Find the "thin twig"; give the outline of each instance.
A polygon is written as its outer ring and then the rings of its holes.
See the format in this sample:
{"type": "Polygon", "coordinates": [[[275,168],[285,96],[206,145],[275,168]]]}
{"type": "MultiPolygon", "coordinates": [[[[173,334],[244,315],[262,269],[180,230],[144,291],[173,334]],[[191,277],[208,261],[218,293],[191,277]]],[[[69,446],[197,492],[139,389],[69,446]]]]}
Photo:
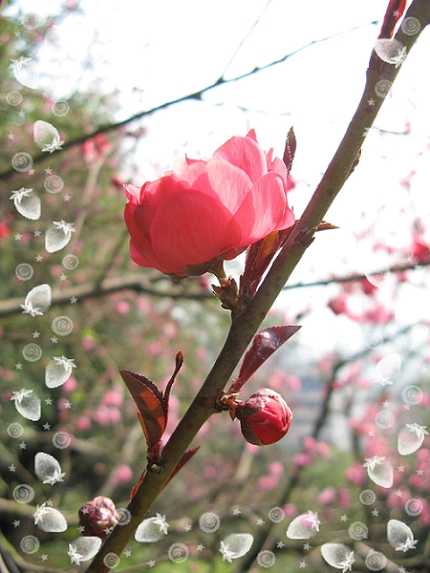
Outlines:
{"type": "MultiPolygon", "coordinates": [[[[63,144],[61,149],[65,151],[88,140],[100,134],[117,130],[126,125],[161,110],[189,100],[201,100],[204,94],[220,86],[240,81],[275,66],[283,63],[297,54],[317,44],[322,43],[337,37],[367,26],[377,24],[373,20],[372,22],[354,27],[320,39],[314,40],[274,61],[253,69],[243,74],[227,79],[221,77],[211,84],[195,92],[184,95],[154,107],[147,110],[141,111],[121,121],[106,125],[100,127],[88,134],[84,134],[63,144]]],[[[33,164],[36,165],[50,158],[46,153],[40,153],[33,156],[33,164]]],[[[0,180],[6,180],[17,172],[11,167],[0,174],[0,180]]]]}
{"type": "MultiPolygon", "coordinates": [[[[103,270],[96,279],[95,282],[87,283],[61,290],[53,290],[51,303],[51,307],[68,304],[76,297],[78,303],[90,298],[100,298],[118,292],[128,290],[156,297],[165,297],[173,299],[196,300],[215,300],[211,292],[186,288],[187,282],[174,285],[175,289],[164,290],[154,289],[151,285],[153,281],[145,275],[136,275],[102,279],[113,262],[109,260],[103,270]]],[[[430,266],[430,261],[426,261],[394,266],[366,273],[359,273],[341,277],[337,276],[310,282],[302,282],[284,286],[281,291],[307,288],[360,281],[373,276],[382,276],[392,273],[411,271],[430,266]]],[[[0,302],[0,318],[22,313],[23,298],[14,298],[0,302]]],[[[121,246],[127,231],[125,229],[125,235],[121,235],[112,253],[116,253],[121,246]]]]}

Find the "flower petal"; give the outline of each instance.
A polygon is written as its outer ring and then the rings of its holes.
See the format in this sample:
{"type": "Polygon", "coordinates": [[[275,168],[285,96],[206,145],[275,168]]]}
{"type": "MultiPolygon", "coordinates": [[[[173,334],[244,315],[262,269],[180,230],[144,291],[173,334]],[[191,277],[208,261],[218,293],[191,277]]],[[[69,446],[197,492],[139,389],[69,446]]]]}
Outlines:
{"type": "Polygon", "coordinates": [[[139,203],[140,193],[140,188],[136,187],[132,185],[124,185],[124,190],[125,190],[128,201],[133,202],[131,203],[137,204],[139,203]]]}
{"type": "Polygon", "coordinates": [[[267,172],[266,157],[264,153],[256,141],[250,137],[246,137],[234,136],[218,149],[213,154],[214,159],[223,159],[245,171],[250,178],[252,182],[255,182],[267,172]]]}
{"type": "MultiPolygon", "coordinates": [[[[172,195],[158,208],[152,223],[151,239],[154,255],[158,261],[162,261],[162,267],[169,268],[169,273],[182,274],[187,266],[200,264],[211,260],[240,243],[241,237],[241,231],[231,214],[219,201],[200,192],[193,190],[183,190],[172,195]]],[[[160,269],[160,264],[155,267],[160,269]]]]}
{"type": "Polygon", "coordinates": [[[277,157],[272,157],[273,153],[273,148],[271,148],[267,154],[267,167],[268,171],[272,171],[278,173],[282,177],[284,181],[287,181],[288,171],[287,167],[283,161],[277,157]]]}
{"type": "Polygon", "coordinates": [[[183,185],[174,173],[170,173],[153,182],[148,182],[143,185],[141,189],[140,202],[143,205],[148,204],[157,207],[170,195],[178,191],[183,185]]]}
{"type": "Polygon", "coordinates": [[[279,175],[273,172],[269,172],[257,181],[243,203],[240,209],[237,213],[237,221],[242,230],[243,238],[247,237],[249,245],[259,240],[275,230],[282,230],[291,226],[295,222],[294,214],[288,206],[283,180],[279,175]]]}
{"type": "Polygon", "coordinates": [[[236,214],[252,188],[252,183],[246,172],[226,161],[220,159],[208,161],[206,168],[208,179],[208,183],[210,187],[212,196],[223,205],[232,214],[236,214]]]}

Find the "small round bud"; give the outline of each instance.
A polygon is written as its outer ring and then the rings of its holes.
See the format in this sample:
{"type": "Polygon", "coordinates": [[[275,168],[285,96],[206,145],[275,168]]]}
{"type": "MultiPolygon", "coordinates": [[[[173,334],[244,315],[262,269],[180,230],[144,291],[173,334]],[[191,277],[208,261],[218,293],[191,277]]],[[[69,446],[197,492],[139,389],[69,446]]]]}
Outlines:
{"type": "Polygon", "coordinates": [[[235,410],[236,417],[240,420],[242,433],[248,442],[255,445],[269,445],[275,443],[285,436],[289,429],[291,423],[292,413],[285,400],[276,392],[270,389],[264,388],[251,395],[249,399],[237,404],[235,410]]]}
{"type": "Polygon", "coordinates": [[[120,521],[120,515],[117,513],[115,505],[112,500],[104,496],[99,496],[90,501],[85,503],[79,510],[80,526],[84,527],[81,535],[88,536],[95,536],[104,539],[108,536],[113,528],[120,521]]]}

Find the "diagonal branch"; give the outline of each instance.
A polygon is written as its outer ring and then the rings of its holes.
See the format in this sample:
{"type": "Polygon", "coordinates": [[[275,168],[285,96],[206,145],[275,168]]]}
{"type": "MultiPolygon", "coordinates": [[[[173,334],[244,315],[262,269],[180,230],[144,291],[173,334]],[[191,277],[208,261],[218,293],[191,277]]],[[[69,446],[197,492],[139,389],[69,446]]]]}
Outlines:
{"type": "MultiPolygon", "coordinates": [[[[350,173],[362,144],[383,102],[383,98],[377,96],[377,83],[382,80],[393,83],[400,68],[383,62],[372,52],[364,92],[346,133],[303,215],[292,230],[285,245],[276,259],[257,293],[243,311],[234,317],[228,336],[219,356],[196,397],[172,434],[162,453],[162,472],[158,474],[148,471],[137,492],[128,507],[132,517],[128,524],[116,527],[88,568],[86,573],[107,573],[108,569],[103,560],[110,551],[120,555],[139,524],[145,516],[163,488],[183,454],[205,421],[216,412],[214,404],[231,377],[235,368],[253,337],[293,270],[301,259],[315,232],[350,173]]],[[[405,16],[417,18],[424,29],[430,19],[430,2],[426,0],[414,0],[405,16]]],[[[396,38],[403,43],[408,53],[419,35],[408,36],[400,30],[396,38]]]]}

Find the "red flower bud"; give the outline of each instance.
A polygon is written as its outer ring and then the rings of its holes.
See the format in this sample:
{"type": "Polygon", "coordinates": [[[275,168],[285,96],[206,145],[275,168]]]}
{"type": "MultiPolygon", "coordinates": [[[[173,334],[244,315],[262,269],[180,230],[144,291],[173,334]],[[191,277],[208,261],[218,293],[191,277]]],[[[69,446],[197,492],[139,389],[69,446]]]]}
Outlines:
{"type": "Polygon", "coordinates": [[[249,399],[238,403],[235,408],[235,416],[240,420],[242,433],[248,442],[255,445],[269,445],[275,443],[285,436],[289,429],[292,417],[292,412],[283,398],[276,392],[270,389],[264,388],[251,395],[249,399]]]}
{"type": "Polygon", "coordinates": [[[104,539],[108,536],[113,528],[118,522],[121,516],[117,513],[114,502],[111,499],[104,496],[99,496],[90,501],[85,503],[79,510],[80,526],[84,527],[82,534],[84,536],[95,536],[104,539]]]}

